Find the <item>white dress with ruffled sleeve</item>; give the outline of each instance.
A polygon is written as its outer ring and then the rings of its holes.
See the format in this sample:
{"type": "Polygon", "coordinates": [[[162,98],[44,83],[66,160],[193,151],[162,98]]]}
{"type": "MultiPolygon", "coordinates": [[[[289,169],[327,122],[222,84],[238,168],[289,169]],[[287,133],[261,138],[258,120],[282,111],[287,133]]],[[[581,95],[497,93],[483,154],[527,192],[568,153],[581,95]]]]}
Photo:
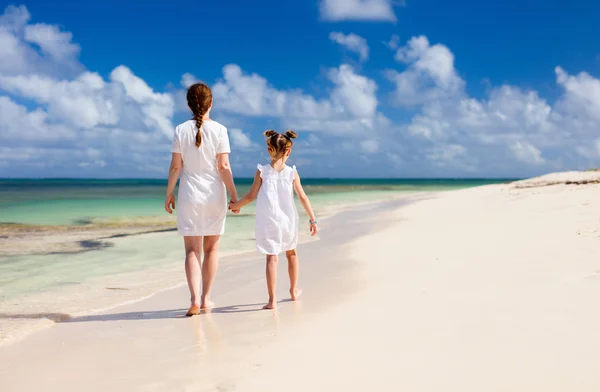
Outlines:
{"type": "Polygon", "coordinates": [[[255,234],[257,250],[263,254],[276,255],[286,251],[296,249],[298,240],[298,224],[299,218],[294,198],[293,182],[297,172],[295,166],[291,167],[287,166],[279,173],[269,164],[257,166],[263,183],[258,193],[256,205],[256,221],[255,234]]]}

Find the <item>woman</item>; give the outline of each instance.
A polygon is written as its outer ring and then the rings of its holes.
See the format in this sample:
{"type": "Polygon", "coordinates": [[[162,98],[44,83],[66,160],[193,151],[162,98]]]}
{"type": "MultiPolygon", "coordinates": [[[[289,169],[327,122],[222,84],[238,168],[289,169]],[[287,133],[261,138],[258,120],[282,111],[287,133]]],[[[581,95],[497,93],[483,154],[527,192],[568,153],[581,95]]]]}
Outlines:
{"type": "Polygon", "coordinates": [[[172,148],[172,155],[165,204],[165,210],[171,215],[175,206],[174,190],[181,172],[177,206],[177,226],[179,234],[183,235],[186,255],[185,264],[186,275],[191,297],[191,305],[186,315],[191,316],[199,314],[201,310],[215,307],[210,298],[211,289],[218,268],[218,250],[220,237],[224,232],[225,220],[228,208],[226,190],[233,202],[237,201],[237,194],[229,162],[230,146],[226,128],[209,117],[212,106],[212,93],[207,85],[198,83],[191,86],[187,92],[187,102],[194,118],[176,127],[172,148]],[[203,249],[204,259],[202,264],[200,254],[203,249]],[[200,295],[200,276],[202,280],[202,291],[200,295]]]}

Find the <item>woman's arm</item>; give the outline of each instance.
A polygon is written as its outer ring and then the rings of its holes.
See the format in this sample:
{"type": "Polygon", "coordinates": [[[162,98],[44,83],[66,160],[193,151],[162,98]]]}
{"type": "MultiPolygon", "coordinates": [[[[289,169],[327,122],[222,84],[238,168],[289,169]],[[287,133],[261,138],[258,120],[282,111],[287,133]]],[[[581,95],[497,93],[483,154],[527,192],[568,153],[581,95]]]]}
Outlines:
{"type": "Polygon", "coordinates": [[[259,191],[262,184],[262,179],[260,175],[260,171],[258,169],[255,174],[253,183],[249,192],[243,198],[236,202],[230,204],[230,209],[234,210],[238,210],[244,207],[249,204],[256,199],[259,191]]]}
{"type": "Polygon", "coordinates": [[[310,231],[313,236],[318,233],[318,228],[316,222],[316,217],[312,208],[310,201],[308,197],[304,191],[302,186],[299,174],[296,171],[293,185],[294,189],[297,195],[311,222],[310,225],[310,231]]]}
{"type": "Polygon", "coordinates": [[[175,207],[175,203],[174,192],[183,164],[182,155],[179,153],[172,153],[172,160],[170,166],[165,202],[165,210],[171,215],[175,207]]]}
{"type": "Polygon", "coordinates": [[[231,201],[236,202],[238,199],[237,191],[234,182],[229,160],[229,153],[222,153],[217,155],[217,162],[218,170],[219,174],[225,185],[231,201]]]}

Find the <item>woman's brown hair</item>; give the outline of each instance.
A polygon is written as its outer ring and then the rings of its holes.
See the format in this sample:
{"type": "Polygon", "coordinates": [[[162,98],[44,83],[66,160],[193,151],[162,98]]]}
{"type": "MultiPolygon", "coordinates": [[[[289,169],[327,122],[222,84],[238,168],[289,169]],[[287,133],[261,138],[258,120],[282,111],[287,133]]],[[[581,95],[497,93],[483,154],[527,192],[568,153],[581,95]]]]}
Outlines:
{"type": "Polygon", "coordinates": [[[268,147],[268,151],[270,155],[273,159],[280,159],[288,150],[292,148],[293,144],[293,139],[297,138],[296,132],[289,130],[286,131],[285,134],[281,134],[273,130],[268,130],[264,132],[264,136],[267,138],[266,142],[268,147]]]}
{"type": "Polygon", "coordinates": [[[195,120],[198,131],[197,131],[195,147],[199,148],[202,142],[201,128],[203,121],[203,117],[211,107],[212,103],[212,93],[210,89],[206,84],[200,83],[196,83],[189,87],[187,91],[187,102],[189,107],[193,114],[193,119],[195,120]]]}

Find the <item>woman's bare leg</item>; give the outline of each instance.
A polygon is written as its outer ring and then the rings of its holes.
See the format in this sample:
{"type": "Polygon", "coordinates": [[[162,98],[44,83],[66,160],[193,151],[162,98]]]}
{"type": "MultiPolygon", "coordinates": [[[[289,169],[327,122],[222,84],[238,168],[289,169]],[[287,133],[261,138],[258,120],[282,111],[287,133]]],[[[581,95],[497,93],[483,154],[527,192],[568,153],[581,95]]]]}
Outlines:
{"type": "Polygon", "coordinates": [[[266,255],[266,277],[269,299],[268,303],[262,309],[275,309],[276,305],[276,287],[277,273],[278,255],[266,255]]]}
{"type": "Polygon", "coordinates": [[[189,316],[196,314],[199,310],[201,297],[200,294],[200,279],[201,275],[200,262],[200,257],[202,245],[202,237],[196,236],[184,236],[185,256],[186,254],[185,263],[185,268],[187,281],[191,297],[191,306],[188,312],[189,316]]]}
{"type": "Polygon", "coordinates": [[[213,283],[215,279],[218,268],[218,256],[220,235],[215,236],[205,236],[203,245],[204,255],[204,259],[202,265],[202,290],[201,303],[200,307],[203,309],[209,309],[215,306],[214,304],[210,299],[211,292],[213,283]]]}
{"type": "Polygon", "coordinates": [[[299,276],[299,264],[296,249],[292,250],[286,252],[286,257],[288,261],[288,270],[290,282],[290,290],[291,300],[295,301],[301,296],[302,290],[297,287],[299,276]]]}

